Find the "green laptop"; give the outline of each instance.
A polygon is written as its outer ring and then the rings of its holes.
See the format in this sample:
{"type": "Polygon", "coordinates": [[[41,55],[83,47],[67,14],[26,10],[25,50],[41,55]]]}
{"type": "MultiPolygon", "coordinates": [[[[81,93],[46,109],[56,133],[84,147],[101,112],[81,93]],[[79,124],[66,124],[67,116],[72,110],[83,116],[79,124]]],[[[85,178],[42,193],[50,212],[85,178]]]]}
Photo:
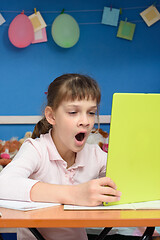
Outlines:
{"type": "Polygon", "coordinates": [[[117,184],[117,189],[122,192],[121,200],[117,202],[106,204],[104,205],[110,205],[131,203],[158,200],[160,200],[160,94],[123,93],[116,93],[113,95],[112,108],[109,140],[109,144],[106,175],[109,177],[117,184]]]}

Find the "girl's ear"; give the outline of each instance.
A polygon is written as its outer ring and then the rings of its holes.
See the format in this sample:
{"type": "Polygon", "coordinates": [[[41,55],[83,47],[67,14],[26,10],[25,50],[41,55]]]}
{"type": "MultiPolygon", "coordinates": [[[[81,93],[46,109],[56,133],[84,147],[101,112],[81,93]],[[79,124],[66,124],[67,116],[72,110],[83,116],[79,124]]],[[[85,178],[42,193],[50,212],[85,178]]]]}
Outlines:
{"type": "Polygon", "coordinates": [[[45,108],[45,116],[49,124],[50,123],[51,125],[55,125],[55,121],[54,112],[52,108],[48,106],[45,108]]]}

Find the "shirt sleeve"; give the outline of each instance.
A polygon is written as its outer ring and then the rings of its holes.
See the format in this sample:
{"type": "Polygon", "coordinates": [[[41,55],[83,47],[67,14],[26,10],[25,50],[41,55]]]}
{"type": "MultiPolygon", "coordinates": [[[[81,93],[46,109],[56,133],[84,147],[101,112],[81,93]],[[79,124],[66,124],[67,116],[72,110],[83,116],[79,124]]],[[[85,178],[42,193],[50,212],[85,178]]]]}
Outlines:
{"type": "Polygon", "coordinates": [[[26,141],[21,147],[15,157],[10,164],[9,164],[1,171],[0,176],[0,198],[3,199],[17,200],[26,201],[31,201],[30,198],[30,191],[33,185],[39,181],[37,180],[31,179],[29,178],[31,174],[38,170],[40,162],[41,156],[40,152],[32,143],[32,141],[26,141]]]}

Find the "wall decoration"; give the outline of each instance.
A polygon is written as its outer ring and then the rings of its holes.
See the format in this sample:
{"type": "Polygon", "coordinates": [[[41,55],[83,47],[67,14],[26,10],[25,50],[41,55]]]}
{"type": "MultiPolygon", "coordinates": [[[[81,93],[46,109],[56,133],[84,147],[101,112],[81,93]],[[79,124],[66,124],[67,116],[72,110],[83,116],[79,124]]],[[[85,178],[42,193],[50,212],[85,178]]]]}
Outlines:
{"type": "Polygon", "coordinates": [[[102,18],[102,24],[110,25],[113,26],[117,26],[118,24],[118,22],[120,11],[121,10],[117,9],[110,7],[111,8],[107,7],[104,7],[102,18]]]}
{"type": "Polygon", "coordinates": [[[29,18],[32,23],[34,29],[34,33],[35,32],[41,29],[46,27],[47,26],[39,11],[37,12],[35,8],[35,13],[29,16],[29,18]]]}
{"type": "Polygon", "coordinates": [[[47,42],[47,39],[46,28],[42,28],[44,29],[40,29],[40,30],[35,32],[34,35],[34,39],[32,43],[32,44],[36,43],[47,42]]]}
{"type": "Polygon", "coordinates": [[[157,10],[155,6],[151,5],[153,6],[148,7],[147,9],[140,13],[140,15],[143,19],[147,25],[149,27],[156,22],[160,20],[160,14],[158,10],[157,10]]]}
{"type": "Polygon", "coordinates": [[[127,23],[127,19],[124,21],[120,21],[119,28],[118,27],[117,37],[129,40],[132,40],[133,38],[133,37],[135,30],[136,24],[135,24],[128,22],[127,23]]]}
{"type": "Polygon", "coordinates": [[[34,38],[34,32],[32,24],[28,17],[23,13],[22,13],[18,15],[17,15],[13,20],[10,25],[8,30],[8,34],[10,42],[16,47],[20,48],[24,48],[30,45],[32,42],[34,38]]]}
{"type": "Polygon", "coordinates": [[[56,44],[63,48],[68,48],[72,47],[78,42],[80,34],[80,31],[78,23],[76,21],[72,16],[68,14],[63,13],[58,16],[57,16],[53,22],[51,30],[52,36],[56,44]]]}
{"type": "Polygon", "coordinates": [[[6,21],[0,12],[0,25],[1,25],[6,21]]]}

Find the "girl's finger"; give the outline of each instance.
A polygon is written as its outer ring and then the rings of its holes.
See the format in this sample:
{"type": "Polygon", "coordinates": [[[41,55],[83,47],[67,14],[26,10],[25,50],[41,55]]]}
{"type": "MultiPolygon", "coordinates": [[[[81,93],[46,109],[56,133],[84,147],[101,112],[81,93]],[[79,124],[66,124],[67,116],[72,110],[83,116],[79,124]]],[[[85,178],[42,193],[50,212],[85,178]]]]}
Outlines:
{"type": "Polygon", "coordinates": [[[120,200],[120,197],[116,196],[105,195],[102,195],[99,197],[99,201],[103,202],[101,203],[106,202],[116,202],[120,200]]]}
{"type": "Polygon", "coordinates": [[[101,194],[104,195],[110,195],[120,197],[121,196],[121,192],[118,190],[114,189],[110,187],[102,187],[101,190],[101,194]]]}
{"type": "Polygon", "coordinates": [[[117,189],[117,187],[115,183],[114,184],[113,180],[108,177],[104,177],[99,179],[99,184],[102,186],[110,186],[112,188],[117,189]]]}

